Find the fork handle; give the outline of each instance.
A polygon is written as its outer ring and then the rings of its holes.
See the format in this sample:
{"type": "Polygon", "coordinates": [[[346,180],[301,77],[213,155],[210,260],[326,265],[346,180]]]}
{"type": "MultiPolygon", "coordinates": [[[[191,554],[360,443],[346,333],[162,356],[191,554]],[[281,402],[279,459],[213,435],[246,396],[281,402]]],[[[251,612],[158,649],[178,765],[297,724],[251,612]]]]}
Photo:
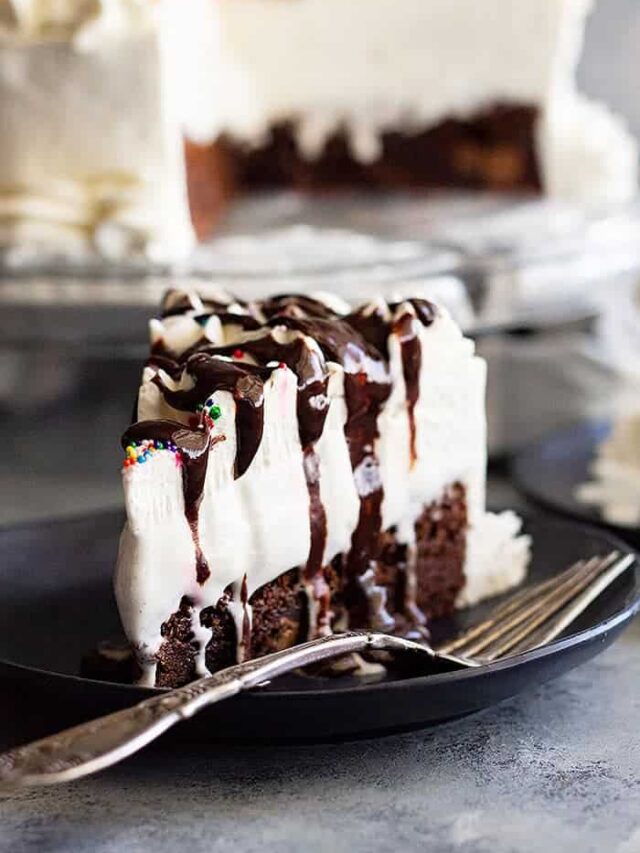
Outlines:
{"type": "MultiPolygon", "coordinates": [[[[231,667],[181,687],[143,701],[132,707],[79,725],[0,755],[0,787],[19,787],[50,784],[79,778],[110,766],[138,751],[177,723],[189,718],[205,707],[217,703],[286,673],[309,664],[368,649],[407,650],[416,651],[419,647],[409,641],[372,632],[350,632],[325,637],[231,667]]],[[[433,655],[427,648],[421,652],[433,655]]]]}

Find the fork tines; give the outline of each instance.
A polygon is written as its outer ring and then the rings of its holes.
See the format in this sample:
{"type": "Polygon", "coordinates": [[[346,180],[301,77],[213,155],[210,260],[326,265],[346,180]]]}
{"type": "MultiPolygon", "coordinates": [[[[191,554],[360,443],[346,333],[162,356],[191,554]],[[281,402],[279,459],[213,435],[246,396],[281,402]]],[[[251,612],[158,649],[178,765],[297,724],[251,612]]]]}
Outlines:
{"type": "Polygon", "coordinates": [[[497,608],[488,618],[453,641],[437,648],[438,653],[447,654],[455,652],[457,656],[489,662],[510,654],[518,654],[546,644],[559,636],[614,580],[635,562],[635,556],[631,554],[624,556],[615,551],[606,555],[580,561],[548,580],[522,590],[497,608]]]}

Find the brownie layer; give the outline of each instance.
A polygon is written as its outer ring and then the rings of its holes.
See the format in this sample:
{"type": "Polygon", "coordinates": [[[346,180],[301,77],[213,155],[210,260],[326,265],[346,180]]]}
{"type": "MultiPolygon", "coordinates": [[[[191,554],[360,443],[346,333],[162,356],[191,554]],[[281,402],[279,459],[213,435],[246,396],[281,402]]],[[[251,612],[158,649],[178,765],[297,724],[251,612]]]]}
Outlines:
{"type": "MultiPolygon", "coordinates": [[[[453,612],[459,591],[463,588],[467,524],[466,494],[463,485],[453,484],[441,500],[425,507],[416,524],[416,551],[398,542],[395,529],[387,530],[381,536],[374,583],[386,593],[386,611],[393,620],[393,630],[398,633],[412,633],[421,622],[420,613],[434,618],[453,612]]],[[[251,623],[244,621],[241,656],[256,657],[290,647],[307,639],[309,635],[309,604],[300,569],[293,569],[255,592],[249,601],[252,613],[251,623]]],[[[195,679],[197,645],[192,634],[192,604],[185,596],[179,608],[162,626],[163,644],[159,652],[156,680],[157,686],[177,686],[195,679]]],[[[340,554],[324,571],[330,591],[333,629],[379,627],[373,624],[369,600],[360,585],[349,578],[340,554]]],[[[206,666],[212,672],[237,663],[238,641],[236,625],[229,608],[233,593],[229,589],[217,605],[202,612],[201,622],[212,634],[206,648],[206,666]]]]}
{"type": "Polygon", "coordinates": [[[274,125],[264,145],[248,146],[225,136],[210,146],[201,147],[188,143],[186,148],[190,199],[195,226],[201,239],[212,231],[224,205],[231,195],[244,191],[280,188],[315,190],[347,188],[412,189],[464,188],[494,190],[541,190],[541,178],[535,147],[535,129],[538,111],[533,107],[498,105],[469,119],[450,118],[432,127],[412,132],[390,131],[381,135],[381,156],[372,163],[363,163],[353,158],[346,133],[339,130],[328,139],[320,156],[314,159],[304,158],[297,145],[295,125],[291,122],[274,125]]]}
{"type": "Polygon", "coordinates": [[[188,199],[192,224],[198,240],[202,242],[212,235],[227,204],[234,192],[232,181],[232,172],[229,167],[228,156],[218,144],[208,145],[200,145],[185,139],[184,152],[188,199]]]}
{"type": "Polygon", "coordinates": [[[191,618],[192,602],[185,596],[181,600],[178,610],[169,616],[162,626],[161,631],[163,642],[157,656],[156,687],[173,687],[182,685],[194,679],[196,675],[195,668],[197,645],[194,641],[191,618]]]}
{"type": "MultiPolygon", "coordinates": [[[[294,568],[255,592],[249,601],[253,618],[244,620],[242,644],[239,644],[236,623],[230,611],[233,594],[229,589],[216,606],[204,609],[201,614],[201,625],[211,631],[211,638],[206,646],[205,661],[209,671],[214,672],[237,663],[239,658],[253,658],[290,647],[307,639],[309,634],[309,606],[307,594],[302,584],[300,570],[294,568]]],[[[156,686],[171,687],[187,683],[196,677],[196,655],[198,646],[194,636],[192,624],[192,605],[188,598],[184,596],[178,610],[167,619],[161,630],[164,641],[159,652],[156,679],[156,686]]]]}
{"type": "Polygon", "coordinates": [[[290,647],[307,639],[309,635],[309,603],[307,594],[301,580],[301,573],[297,568],[284,574],[255,592],[250,601],[252,609],[251,644],[251,657],[256,657],[290,647]]]}
{"type": "Polygon", "coordinates": [[[442,499],[427,506],[416,523],[416,605],[429,617],[438,617],[453,612],[457,598],[465,582],[464,571],[468,522],[465,488],[460,484],[454,484],[446,492],[442,499]]]}

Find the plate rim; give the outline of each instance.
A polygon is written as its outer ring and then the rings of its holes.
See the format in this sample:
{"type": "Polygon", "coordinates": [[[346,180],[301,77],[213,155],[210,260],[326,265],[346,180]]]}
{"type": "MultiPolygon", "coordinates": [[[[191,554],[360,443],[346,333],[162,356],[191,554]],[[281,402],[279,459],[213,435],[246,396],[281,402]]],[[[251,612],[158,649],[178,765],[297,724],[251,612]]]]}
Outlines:
{"type": "MultiPolygon", "coordinates": [[[[603,539],[622,554],[632,554],[637,558],[634,567],[634,586],[622,605],[605,620],[559,639],[546,646],[472,669],[412,676],[396,680],[355,684],[343,687],[338,690],[321,687],[302,690],[290,689],[267,691],[245,691],[241,697],[262,701],[302,700],[359,694],[377,693],[391,690],[398,691],[426,684],[437,686],[444,683],[465,681],[528,665],[549,656],[595,640],[628,623],[640,612],[640,551],[630,543],[619,538],[610,529],[574,518],[558,515],[535,515],[524,512],[523,523],[526,532],[527,523],[534,521],[552,525],[578,528],[583,535],[603,539]]],[[[139,701],[169,692],[171,688],[143,687],[139,685],[108,681],[23,664],[0,657],[0,681],[9,677],[32,676],[71,684],[103,689],[111,689],[141,697],[139,701]]],[[[36,527],[41,528],[123,513],[117,509],[104,509],[62,518],[28,521],[0,528],[0,535],[36,527]]]]}
{"type": "MultiPolygon", "coordinates": [[[[573,506],[554,501],[531,484],[530,478],[522,473],[522,467],[538,457],[545,447],[552,442],[567,439],[574,433],[588,431],[593,433],[609,431],[613,426],[612,418],[583,418],[549,431],[539,438],[527,444],[512,455],[509,465],[512,481],[518,492],[537,507],[562,519],[607,532],[612,536],[622,539],[631,550],[638,554],[640,549],[625,538],[640,535],[640,527],[610,522],[605,519],[600,509],[594,504],[580,504],[576,501],[573,506]],[[584,511],[579,509],[584,505],[584,511]]],[[[585,471],[585,477],[589,477],[589,471],[585,471]]],[[[574,483],[576,487],[582,484],[574,483]]]]}

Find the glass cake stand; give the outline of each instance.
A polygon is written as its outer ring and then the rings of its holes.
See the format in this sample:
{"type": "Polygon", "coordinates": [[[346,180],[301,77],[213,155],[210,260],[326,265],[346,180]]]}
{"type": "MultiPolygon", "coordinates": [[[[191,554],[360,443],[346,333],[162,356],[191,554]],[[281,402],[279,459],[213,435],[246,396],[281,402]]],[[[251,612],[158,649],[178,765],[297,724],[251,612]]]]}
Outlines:
{"type": "Polygon", "coordinates": [[[332,291],[351,303],[378,295],[389,299],[415,294],[444,303],[477,343],[489,363],[488,411],[490,452],[497,456],[567,422],[608,414],[613,400],[627,392],[630,380],[622,366],[638,346],[623,329],[638,303],[633,295],[640,259],[640,219],[636,207],[596,213],[547,202],[483,196],[411,197],[327,197],[313,202],[287,194],[246,199],[234,208],[223,232],[178,269],[65,265],[54,261],[36,268],[25,265],[3,269],[0,278],[0,432],[11,451],[0,460],[0,487],[6,496],[0,522],[21,517],[27,504],[32,518],[120,504],[118,436],[129,422],[147,344],[147,323],[167,287],[214,280],[247,300],[278,291],[332,291]]]}

